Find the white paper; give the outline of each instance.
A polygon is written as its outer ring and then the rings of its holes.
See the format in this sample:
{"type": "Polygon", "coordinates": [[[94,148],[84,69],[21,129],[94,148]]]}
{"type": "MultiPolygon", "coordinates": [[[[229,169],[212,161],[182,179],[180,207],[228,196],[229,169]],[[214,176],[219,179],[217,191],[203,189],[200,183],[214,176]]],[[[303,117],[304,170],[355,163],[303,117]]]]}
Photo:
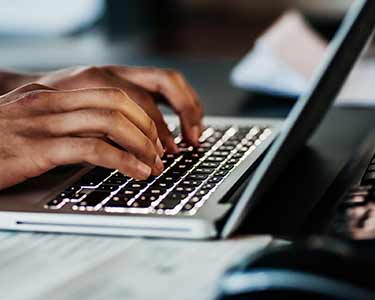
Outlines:
{"type": "Polygon", "coordinates": [[[269,245],[272,240],[270,236],[253,237],[237,240],[199,242],[195,241],[161,240],[151,239],[103,237],[55,234],[12,233],[0,233],[0,299],[14,300],[23,299],[34,300],[38,299],[71,300],[89,299],[93,300],[130,299],[134,300],[153,299],[173,300],[178,299],[212,299],[215,293],[218,279],[227,268],[242,258],[269,245]]]}
{"type": "MultiPolygon", "coordinates": [[[[304,21],[301,15],[295,12],[289,12],[271,27],[263,36],[259,38],[254,47],[233,69],[230,76],[231,81],[235,86],[249,90],[271,94],[297,98],[308,89],[317,67],[324,60],[326,45],[304,21]]],[[[347,81],[337,99],[336,104],[351,106],[375,106],[375,57],[367,57],[361,59],[352,71],[347,81]]]]}

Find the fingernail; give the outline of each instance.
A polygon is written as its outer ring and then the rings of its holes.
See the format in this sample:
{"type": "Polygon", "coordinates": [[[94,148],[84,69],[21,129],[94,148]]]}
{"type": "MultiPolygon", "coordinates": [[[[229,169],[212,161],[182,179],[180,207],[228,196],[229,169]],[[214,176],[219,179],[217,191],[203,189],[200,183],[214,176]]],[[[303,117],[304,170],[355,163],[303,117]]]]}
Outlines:
{"type": "Polygon", "coordinates": [[[169,153],[178,154],[180,151],[179,147],[176,144],[173,139],[174,138],[171,138],[167,140],[167,149],[169,153]]]}
{"type": "Polygon", "coordinates": [[[142,177],[147,178],[151,175],[151,170],[152,172],[151,168],[147,165],[141,162],[139,162],[137,168],[139,172],[142,177]]]}
{"type": "Polygon", "coordinates": [[[172,145],[173,150],[172,148],[172,150],[174,154],[176,154],[180,153],[180,150],[178,146],[173,142],[172,145]]]}
{"type": "Polygon", "coordinates": [[[157,170],[161,173],[164,169],[164,167],[163,163],[160,158],[159,156],[156,156],[155,162],[155,166],[157,170]]]}
{"type": "Polygon", "coordinates": [[[156,143],[157,145],[157,150],[160,157],[162,157],[164,154],[164,149],[161,142],[159,138],[158,138],[156,143]]]}

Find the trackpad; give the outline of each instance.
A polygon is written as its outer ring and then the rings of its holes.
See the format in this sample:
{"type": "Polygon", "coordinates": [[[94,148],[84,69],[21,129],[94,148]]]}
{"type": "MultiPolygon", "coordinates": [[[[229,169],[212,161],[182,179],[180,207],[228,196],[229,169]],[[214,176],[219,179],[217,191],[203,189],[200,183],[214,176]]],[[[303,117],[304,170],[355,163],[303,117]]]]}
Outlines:
{"type": "Polygon", "coordinates": [[[70,165],[66,166],[58,167],[38,177],[31,179],[0,192],[0,201],[1,209],[11,206],[12,208],[17,203],[21,203],[21,201],[24,205],[26,200],[29,204],[35,204],[48,196],[53,192],[61,188],[69,182],[74,181],[79,173],[83,173],[87,166],[81,165],[70,165]]]}

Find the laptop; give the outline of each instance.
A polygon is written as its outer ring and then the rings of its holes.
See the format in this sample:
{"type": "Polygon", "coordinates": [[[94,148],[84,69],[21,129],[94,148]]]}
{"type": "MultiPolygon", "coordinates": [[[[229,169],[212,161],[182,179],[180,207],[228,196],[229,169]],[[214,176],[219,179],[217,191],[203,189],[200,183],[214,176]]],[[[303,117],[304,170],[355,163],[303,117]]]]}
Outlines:
{"type": "Polygon", "coordinates": [[[352,6],[330,46],[325,59],[311,82],[309,91],[299,99],[285,120],[220,117],[205,117],[206,128],[200,138],[201,146],[197,148],[190,147],[182,140],[174,118],[168,119],[181,153],[177,155],[167,154],[162,158],[166,169],[161,175],[142,181],[136,181],[114,170],[91,166],[65,166],[4,191],[0,192],[0,228],[12,230],[159,237],[197,239],[225,238],[232,235],[263,194],[268,189],[318,125],[333,102],[370,37],[375,26],[375,0],[358,0],[352,6]],[[243,178],[249,178],[251,173],[251,178],[244,191],[233,201],[227,201],[243,178]]]}

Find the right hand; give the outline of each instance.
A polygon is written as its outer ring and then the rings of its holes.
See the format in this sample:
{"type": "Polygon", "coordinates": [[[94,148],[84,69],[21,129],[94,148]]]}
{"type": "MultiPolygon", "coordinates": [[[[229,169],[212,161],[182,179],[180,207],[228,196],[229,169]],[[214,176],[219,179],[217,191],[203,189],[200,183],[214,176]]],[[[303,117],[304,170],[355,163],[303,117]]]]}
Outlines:
{"type": "Polygon", "coordinates": [[[159,139],[154,121],[134,102],[121,89],[111,88],[97,88],[62,91],[37,84],[29,84],[0,96],[0,164],[1,168],[0,177],[0,190],[18,183],[32,177],[38,176],[55,167],[61,165],[86,162],[91,164],[113,169],[117,169],[121,172],[136,179],[145,179],[151,175],[159,175],[163,170],[163,165],[160,158],[163,154],[163,149],[159,139]]]}

